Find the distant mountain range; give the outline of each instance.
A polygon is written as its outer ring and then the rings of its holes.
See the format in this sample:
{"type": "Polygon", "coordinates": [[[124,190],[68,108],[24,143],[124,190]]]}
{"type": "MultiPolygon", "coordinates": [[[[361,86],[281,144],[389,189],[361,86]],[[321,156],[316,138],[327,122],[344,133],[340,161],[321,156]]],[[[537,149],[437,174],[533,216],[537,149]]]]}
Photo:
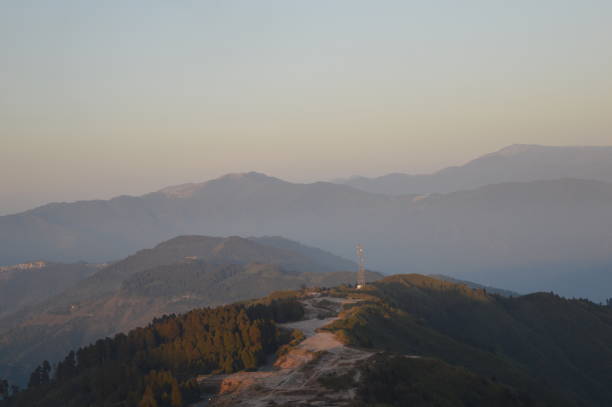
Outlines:
{"type": "Polygon", "coordinates": [[[304,224],[314,219],[334,218],[337,212],[351,211],[365,206],[375,207],[378,201],[388,199],[363,193],[352,188],[328,183],[294,184],[258,173],[229,175],[200,184],[180,187],[181,194],[177,195],[167,189],[139,197],[122,196],[106,201],[86,201],[70,203],[53,203],[20,214],[0,217],[0,266],[29,261],[33,258],[71,262],[83,260],[105,262],[124,257],[133,252],[179,235],[190,234],[227,235],[282,235],[265,231],[296,229],[313,229],[304,224]]]}
{"type": "Polygon", "coordinates": [[[509,146],[498,151],[484,155],[461,166],[448,167],[432,174],[414,174],[394,173],[372,178],[357,176],[346,179],[338,179],[333,182],[354,187],[368,192],[394,195],[415,194],[446,193],[476,188],[491,184],[510,182],[525,182],[565,178],[588,179],[612,182],[612,146],[592,147],[561,147],[517,144],[509,146]]]}
{"type": "MultiPolygon", "coordinates": [[[[185,312],[195,308],[229,303],[267,295],[273,291],[295,289],[305,286],[333,286],[356,282],[356,265],[352,262],[315,248],[277,237],[251,238],[247,239],[238,237],[221,238],[200,236],[181,236],[162,243],[151,249],[144,250],[106,267],[47,300],[0,319],[0,377],[22,380],[40,359],[53,359],[73,348],[87,344],[93,340],[148,324],[153,318],[168,314],[185,312]]],[[[380,274],[368,273],[368,281],[380,278],[380,274]]]]}
{"type": "MultiPolygon", "coordinates": [[[[460,173],[480,174],[479,183],[494,182],[485,186],[454,192],[395,196],[363,191],[350,186],[321,182],[306,184],[292,183],[257,173],[233,174],[202,183],[171,187],[139,197],[122,196],[110,200],[51,204],[19,214],[0,217],[0,266],[38,259],[54,262],[108,262],[179,235],[248,236],[278,235],[326,249],[347,258],[353,258],[355,244],[365,245],[368,267],[388,273],[409,272],[445,275],[523,293],[542,290],[601,301],[611,296],[612,274],[612,184],[601,180],[566,178],[520,182],[501,182],[512,176],[547,177],[571,175],[604,179],[610,160],[604,159],[612,148],[555,148],[527,146],[514,146],[484,157],[456,170],[460,173]],[[570,168],[591,168],[590,172],[584,170],[571,172],[570,168]]],[[[475,187],[478,183],[465,184],[457,181],[455,188],[475,187]]],[[[442,173],[455,173],[450,169],[442,173]]]]}

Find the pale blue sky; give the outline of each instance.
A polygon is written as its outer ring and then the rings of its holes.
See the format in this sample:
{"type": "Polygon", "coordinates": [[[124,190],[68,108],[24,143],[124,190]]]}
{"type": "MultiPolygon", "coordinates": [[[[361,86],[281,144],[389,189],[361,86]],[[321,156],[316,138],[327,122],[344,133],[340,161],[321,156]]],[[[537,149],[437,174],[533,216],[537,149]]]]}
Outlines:
{"type": "Polygon", "coordinates": [[[612,137],[612,2],[608,1],[313,1],[170,1],[0,0],[0,213],[16,212],[48,201],[105,198],[123,193],[140,194],[172,184],[205,180],[224,173],[256,170],[291,180],[306,181],[358,174],[378,175],[390,172],[425,172],[461,162],[512,143],[611,145],[612,137]]]}

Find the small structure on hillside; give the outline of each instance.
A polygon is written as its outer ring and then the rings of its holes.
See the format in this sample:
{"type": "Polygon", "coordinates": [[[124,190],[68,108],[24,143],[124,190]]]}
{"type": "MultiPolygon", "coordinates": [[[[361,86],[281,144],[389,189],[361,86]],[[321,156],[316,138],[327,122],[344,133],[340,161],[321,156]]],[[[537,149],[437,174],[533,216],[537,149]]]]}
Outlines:
{"type": "Polygon", "coordinates": [[[356,288],[361,289],[365,287],[366,283],[365,266],[364,249],[362,245],[358,244],[356,247],[356,253],[358,258],[358,262],[359,268],[357,275],[357,284],[356,288]]]}

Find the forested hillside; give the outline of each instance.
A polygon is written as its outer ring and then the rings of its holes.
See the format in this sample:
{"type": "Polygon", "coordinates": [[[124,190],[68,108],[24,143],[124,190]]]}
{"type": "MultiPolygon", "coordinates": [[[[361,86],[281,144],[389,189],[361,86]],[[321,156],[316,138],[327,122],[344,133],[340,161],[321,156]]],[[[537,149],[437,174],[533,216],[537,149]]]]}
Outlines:
{"type": "Polygon", "coordinates": [[[569,407],[572,403],[550,396],[543,396],[535,392],[530,392],[523,388],[515,388],[502,384],[495,379],[480,375],[460,366],[452,365],[438,359],[417,357],[408,357],[404,355],[389,353],[381,353],[367,360],[361,367],[362,379],[358,385],[356,407],[388,406],[399,407],[426,407],[437,406],[460,407],[569,407]]]}
{"type": "Polygon", "coordinates": [[[68,407],[101,406],[145,407],[164,406],[179,407],[199,399],[199,389],[194,379],[196,375],[217,372],[230,373],[239,370],[255,368],[289,338],[283,336],[275,324],[299,319],[304,312],[300,304],[293,298],[266,300],[246,305],[234,305],[208,309],[197,309],[180,316],[170,315],[157,319],[145,328],[138,328],[127,333],[104,339],[70,353],[51,371],[46,361],[31,374],[28,389],[13,396],[4,405],[19,407],[68,407]]]}
{"type": "Polygon", "coordinates": [[[440,359],[450,364],[462,366],[479,375],[543,396],[563,393],[564,399],[592,406],[608,406],[612,404],[612,390],[609,385],[612,380],[612,309],[586,300],[568,300],[553,294],[541,293],[511,298],[487,293],[485,289],[473,289],[466,286],[418,275],[396,275],[371,284],[358,295],[367,300],[350,310],[350,316],[331,325],[330,329],[338,333],[346,342],[354,345],[440,359]]]}
{"type": "MultiPolygon", "coordinates": [[[[545,293],[514,297],[506,297],[464,285],[419,275],[396,275],[369,284],[361,290],[343,286],[321,290],[311,298],[306,292],[280,293],[262,300],[211,309],[198,309],[179,316],[172,315],[157,319],[149,326],[94,343],[68,355],[54,369],[47,361],[39,365],[31,375],[28,389],[11,397],[7,405],[12,407],[31,406],[183,406],[197,399],[199,388],[193,380],[198,374],[230,372],[256,367],[282,344],[305,336],[280,329],[275,323],[297,320],[307,313],[313,318],[324,318],[311,309],[315,303],[323,307],[335,303],[324,298],[346,297],[339,316],[324,328],[361,355],[345,375],[320,374],[316,383],[304,383],[300,391],[311,392],[322,386],[329,391],[353,389],[353,406],[462,406],[565,407],[585,406],[606,407],[612,403],[612,392],[608,385],[612,379],[612,309],[583,300],[571,300],[545,293]]],[[[318,353],[300,369],[318,369],[317,365],[333,347],[318,353]]]]}

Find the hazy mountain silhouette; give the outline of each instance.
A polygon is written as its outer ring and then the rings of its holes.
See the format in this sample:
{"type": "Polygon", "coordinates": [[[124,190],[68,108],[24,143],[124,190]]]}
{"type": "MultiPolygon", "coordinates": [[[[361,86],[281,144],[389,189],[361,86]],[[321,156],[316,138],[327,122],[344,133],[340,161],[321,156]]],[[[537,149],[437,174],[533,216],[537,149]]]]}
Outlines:
{"type": "Polygon", "coordinates": [[[441,274],[524,293],[537,290],[554,291],[570,296],[586,296],[599,301],[610,297],[612,253],[612,184],[590,180],[565,179],[491,185],[472,190],[425,196],[390,196],[365,192],[347,186],[328,183],[296,184],[254,173],[222,177],[205,183],[182,188],[180,198],[167,190],[138,197],[121,197],[106,201],[93,201],[49,205],[17,215],[0,217],[0,257],[2,263],[9,264],[33,258],[61,261],[84,259],[97,262],[124,257],[130,253],[181,234],[232,235],[280,235],[329,250],[344,257],[353,258],[355,243],[365,244],[368,267],[386,272],[416,272],[426,274],[441,274]]]}
{"type": "Polygon", "coordinates": [[[291,223],[300,228],[313,217],[333,217],[336,212],[367,206],[375,208],[378,201],[388,198],[374,196],[346,187],[328,183],[294,184],[256,173],[234,174],[193,186],[179,196],[169,192],[172,188],[138,197],[121,196],[107,201],[85,201],[70,203],[53,203],[19,214],[0,217],[0,264],[12,264],[26,261],[34,257],[52,261],[71,260],[108,261],[126,256],[135,251],[181,234],[201,234],[205,230],[207,235],[277,235],[281,233],[262,233],[263,230],[273,231],[282,229],[276,225],[291,223]]]}
{"type": "Polygon", "coordinates": [[[373,178],[357,176],[346,179],[340,179],[335,182],[351,186],[369,192],[395,195],[412,194],[445,193],[480,187],[485,185],[507,182],[524,182],[565,178],[589,179],[612,182],[612,146],[598,147],[561,147],[517,144],[509,146],[498,151],[484,155],[461,166],[449,167],[435,173],[414,175],[399,173],[395,173],[373,178]]]}
{"type": "MultiPolygon", "coordinates": [[[[22,379],[39,359],[52,359],[73,348],[84,345],[96,339],[147,324],[154,318],[167,314],[184,312],[199,307],[224,304],[267,295],[273,291],[295,289],[305,286],[333,286],[354,282],[356,278],[356,264],[326,252],[278,237],[257,238],[189,236],[181,236],[135,254],[108,266],[63,292],[39,304],[22,310],[0,320],[0,376],[22,379]]],[[[368,273],[368,280],[379,278],[378,274],[368,273]]]]}

